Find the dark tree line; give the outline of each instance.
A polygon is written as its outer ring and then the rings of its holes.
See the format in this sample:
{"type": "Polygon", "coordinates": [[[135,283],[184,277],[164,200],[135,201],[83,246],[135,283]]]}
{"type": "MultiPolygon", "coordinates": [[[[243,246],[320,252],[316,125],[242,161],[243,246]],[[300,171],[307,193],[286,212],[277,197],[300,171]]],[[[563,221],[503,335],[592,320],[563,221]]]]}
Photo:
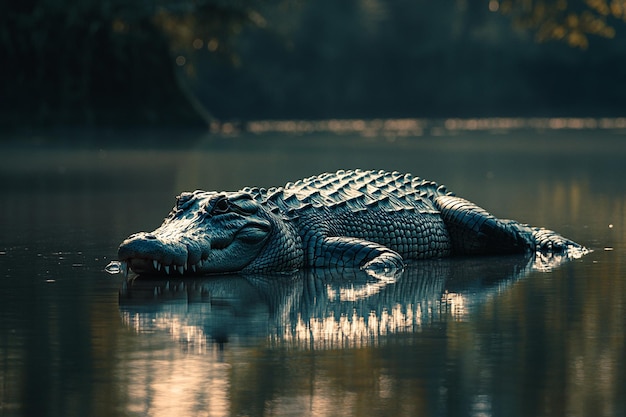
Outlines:
{"type": "Polygon", "coordinates": [[[256,1],[90,0],[22,0],[13,2],[3,2],[0,8],[0,46],[3,76],[1,82],[0,121],[1,125],[58,124],[204,124],[212,117],[198,105],[177,68],[175,53],[188,38],[205,37],[219,43],[214,52],[227,52],[234,38],[233,30],[254,23],[256,1]]]}
{"type": "Polygon", "coordinates": [[[2,63],[0,125],[87,125],[160,124],[205,125],[213,119],[367,117],[410,117],[528,115],[614,115],[623,113],[622,98],[626,92],[626,63],[624,26],[625,0],[487,0],[478,2],[466,0],[315,0],[207,0],[185,1],[163,0],[25,0],[0,4],[0,51],[2,63]]]}

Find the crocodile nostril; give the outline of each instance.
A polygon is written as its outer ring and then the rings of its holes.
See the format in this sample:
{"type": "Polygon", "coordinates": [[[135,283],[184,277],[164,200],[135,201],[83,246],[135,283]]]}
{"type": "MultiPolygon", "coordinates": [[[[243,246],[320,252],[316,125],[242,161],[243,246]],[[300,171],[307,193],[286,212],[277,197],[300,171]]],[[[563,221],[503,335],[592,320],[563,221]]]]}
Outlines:
{"type": "Polygon", "coordinates": [[[152,234],[146,234],[144,237],[145,239],[154,240],[156,239],[156,236],[152,234]]]}

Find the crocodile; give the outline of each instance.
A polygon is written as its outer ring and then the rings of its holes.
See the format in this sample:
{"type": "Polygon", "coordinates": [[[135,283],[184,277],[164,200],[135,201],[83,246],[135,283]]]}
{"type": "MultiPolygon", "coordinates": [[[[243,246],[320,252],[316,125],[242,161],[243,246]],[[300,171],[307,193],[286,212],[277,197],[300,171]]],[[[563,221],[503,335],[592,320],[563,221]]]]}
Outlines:
{"type": "Polygon", "coordinates": [[[159,228],[151,232],[139,232],[128,237],[119,245],[118,258],[125,274],[130,270],[137,274],[190,275],[243,272],[289,272],[305,268],[357,268],[376,273],[403,269],[406,263],[416,260],[456,256],[508,254],[540,252],[579,257],[587,251],[583,246],[553,231],[520,223],[516,221],[499,219],[475,204],[452,193],[443,185],[404,173],[356,169],[326,173],[272,188],[247,187],[235,192],[202,191],[184,192],[176,197],[176,204],[159,228]]]}

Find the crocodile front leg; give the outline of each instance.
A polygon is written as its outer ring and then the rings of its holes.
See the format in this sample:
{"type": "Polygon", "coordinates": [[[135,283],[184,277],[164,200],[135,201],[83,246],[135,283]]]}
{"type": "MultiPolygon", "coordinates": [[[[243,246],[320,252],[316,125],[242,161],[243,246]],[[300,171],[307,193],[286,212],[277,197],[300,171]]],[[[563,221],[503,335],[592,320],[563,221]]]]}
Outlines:
{"type": "Polygon", "coordinates": [[[358,238],[346,237],[326,237],[315,242],[316,246],[314,251],[310,251],[312,257],[309,261],[309,266],[317,268],[358,268],[366,270],[371,270],[375,272],[381,271],[402,270],[404,266],[403,258],[396,252],[380,244],[358,238]]]}

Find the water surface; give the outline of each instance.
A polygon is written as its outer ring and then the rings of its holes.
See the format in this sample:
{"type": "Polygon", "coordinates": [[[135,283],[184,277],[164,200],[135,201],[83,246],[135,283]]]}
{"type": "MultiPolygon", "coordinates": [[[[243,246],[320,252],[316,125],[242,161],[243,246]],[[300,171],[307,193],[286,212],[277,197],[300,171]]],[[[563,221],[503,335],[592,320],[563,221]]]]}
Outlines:
{"type": "Polygon", "coordinates": [[[626,142],[620,129],[548,130],[490,131],[434,135],[364,135],[357,132],[300,132],[296,135],[272,132],[225,135],[184,132],[76,132],[23,136],[0,144],[0,237],[0,416],[340,415],[525,416],[616,416],[626,414],[626,287],[624,283],[626,142]],[[326,171],[355,168],[399,170],[437,181],[499,216],[551,228],[594,249],[594,253],[545,271],[526,257],[441,260],[414,264],[398,279],[376,281],[358,274],[301,274],[291,277],[259,276],[225,276],[194,280],[123,281],[120,275],[109,275],[102,270],[115,256],[118,243],[132,232],[155,229],[174,204],[174,195],[193,189],[233,190],[252,185],[268,187],[326,171]]]}

